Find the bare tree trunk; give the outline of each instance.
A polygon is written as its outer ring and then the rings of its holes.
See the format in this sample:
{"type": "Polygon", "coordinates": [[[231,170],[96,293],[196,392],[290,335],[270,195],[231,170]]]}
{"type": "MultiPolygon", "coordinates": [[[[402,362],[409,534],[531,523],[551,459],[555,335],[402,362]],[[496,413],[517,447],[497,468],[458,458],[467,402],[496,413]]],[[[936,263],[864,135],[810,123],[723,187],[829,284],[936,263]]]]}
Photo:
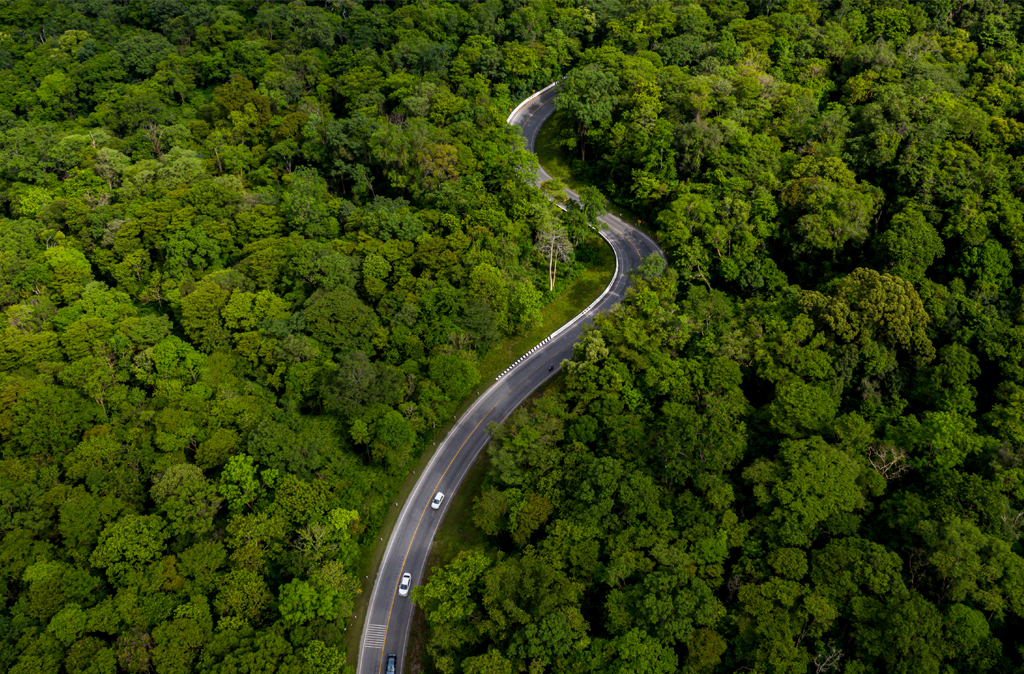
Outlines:
{"type": "Polygon", "coordinates": [[[537,235],[537,249],[547,257],[549,268],[549,291],[553,291],[557,278],[557,269],[558,261],[570,261],[573,247],[566,234],[564,228],[548,224],[541,227],[537,235]]]}
{"type": "Polygon", "coordinates": [[[156,123],[150,123],[145,126],[146,133],[150,140],[158,159],[162,161],[162,150],[161,145],[162,129],[156,123]]]}

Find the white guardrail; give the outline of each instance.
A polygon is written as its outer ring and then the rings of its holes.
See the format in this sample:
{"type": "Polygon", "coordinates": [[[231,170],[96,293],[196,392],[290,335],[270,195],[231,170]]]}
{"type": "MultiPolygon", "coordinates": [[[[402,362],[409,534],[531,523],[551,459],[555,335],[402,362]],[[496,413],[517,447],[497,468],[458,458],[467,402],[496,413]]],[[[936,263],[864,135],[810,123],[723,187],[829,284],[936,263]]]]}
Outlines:
{"type": "Polygon", "coordinates": [[[521,109],[531,102],[534,98],[555,87],[560,82],[556,81],[550,84],[539,91],[526,98],[517,106],[511,111],[505,123],[511,124],[514,117],[518,114],[521,109]]]}
{"type": "MultiPolygon", "coordinates": [[[[619,263],[618,256],[615,256],[615,270],[611,280],[600,296],[596,299],[585,309],[571,320],[563,325],[535,346],[496,377],[495,382],[512,371],[542,347],[585,318],[609,293],[619,278],[619,263]]],[[[559,82],[554,82],[526,99],[514,108],[507,119],[507,123],[511,124],[513,119],[520,111],[524,107],[537,97],[556,86],[559,82]]],[[[598,230],[598,234],[611,243],[604,231],[598,230]]],[[[565,211],[565,206],[557,205],[565,211]]]]}

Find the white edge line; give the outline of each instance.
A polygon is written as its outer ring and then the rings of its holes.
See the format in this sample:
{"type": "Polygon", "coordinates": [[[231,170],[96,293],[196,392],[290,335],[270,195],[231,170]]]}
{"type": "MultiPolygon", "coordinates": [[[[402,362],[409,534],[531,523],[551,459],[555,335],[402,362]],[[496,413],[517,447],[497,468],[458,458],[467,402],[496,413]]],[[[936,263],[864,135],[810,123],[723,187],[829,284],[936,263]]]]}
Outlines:
{"type": "MultiPolygon", "coordinates": [[[[371,625],[370,616],[377,592],[382,586],[378,581],[383,579],[384,563],[391,554],[391,549],[397,539],[392,525],[391,532],[375,577],[373,588],[370,592],[370,597],[367,601],[367,614],[362,624],[362,634],[359,640],[359,648],[360,652],[356,665],[356,673],[362,661],[361,652],[370,646],[366,646],[367,631],[371,625]]],[[[459,422],[445,435],[422,471],[424,475],[430,472],[441,455],[441,451],[452,436],[452,431],[459,427],[459,422]]],[[[414,485],[413,490],[402,505],[395,520],[395,526],[405,517],[412,508],[414,502],[419,502],[414,497],[419,495],[420,490],[414,485]]],[[[492,384],[478,396],[471,406],[463,414],[460,421],[471,415],[476,408],[498,387],[492,384]]],[[[385,644],[379,646],[383,650],[385,644]]],[[[387,642],[387,635],[385,635],[385,643],[387,642]]]]}
{"type": "MultiPolygon", "coordinates": [[[[393,528],[374,581],[365,616],[361,644],[365,642],[367,630],[370,625],[370,617],[377,592],[382,585],[376,581],[382,578],[383,567],[385,562],[390,556],[393,545],[397,537],[393,535],[393,528]]],[[[510,114],[507,119],[507,124],[525,106],[529,104],[536,98],[558,84],[558,82],[554,82],[521,102],[510,114]]],[[[423,473],[429,473],[440,455],[451,434],[451,431],[459,426],[458,422],[449,432],[435,450],[423,473]]],[[[395,524],[403,520],[414,501],[413,497],[417,491],[414,487],[399,513],[395,524]]],[[[465,418],[471,414],[480,403],[487,398],[494,388],[493,384],[481,395],[461,417],[465,418]]],[[[508,369],[513,369],[519,360],[508,369]]]]}
{"type": "MultiPolygon", "coordinates": [[[[381,584],[377,582],[381,577],[385,560],[389,557],[396,538],[392,531],[374,581],[367,607],[360,643],[360,651],[370,647],[365,644],[374,599],[381,584]]],[[[604,299],[611,290],[619,276],[619,258],[615,255],[616,265],[611,281],[599,297],[588,307],[545,339],[541,344],[554,338],[579,321],[592,309],[604,299]]],[[[448,441],[452,432],[459,426],[457,422],[437,447],[422,474],[429,473],[441,454],[442,449],[448,441]]],[[[537,97],[556,86],[560,82],[554,82],[527,98],[514,109],[507,119],[507,123],[511,123],[512,118],[525,106],[537,97]]],[[[492,384],[470,407],[462,416],[460,420],[467,418],[497,387],[492,384]]],[[[411,507],[418,490],[415,486],[406,500],[396,520],[396,525],[404,518],[411,507]]],[[[530,355],[532,351],[522,357],[494,380],[496,381],[512,370],[522,361],[530,355]]],[[[603,231],[598,231],[599,235],[611,244],[607,236],[603,231]]],[[[358,656],[357,672],[364,660],[358,656]]],[[[644,237],[649,239],[645,233],[641,232],[644,237]]],[[[383,649],[384,643],[379,647],[383,649]]]]}
{"type": "MultiPolygon", "coordinates": [[[[558,329],[547,337],[523,356],[518,359],[514,364],[499,375],[494,379],[497,381],[509,373],[536,351],[540,346],[557,337],[566,330],[572,327],[577,323],[602,302],[612,289],[619,277],[619,265],[618,256],[615,256],[615,269],[612,278],[600,296],[581,312],[568,322],[564,324],[558,329]]],[[[607,236],[603,231],[599,231],[598,234],[607,240],[607,236]]],[[[538,92],[538,95],[543,92],[538,92]]],[[[610,241],[607,242],[611,245],[610,241]]]]}

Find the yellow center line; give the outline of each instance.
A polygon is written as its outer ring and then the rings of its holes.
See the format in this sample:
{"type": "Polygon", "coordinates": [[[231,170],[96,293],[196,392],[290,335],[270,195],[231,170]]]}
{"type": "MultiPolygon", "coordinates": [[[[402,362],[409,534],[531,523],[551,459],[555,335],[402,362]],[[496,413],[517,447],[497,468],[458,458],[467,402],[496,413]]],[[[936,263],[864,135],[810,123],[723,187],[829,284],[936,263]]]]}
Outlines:
{"type": "MultiPolygon", "coordinates": [[[[526,378],[514,386],[492,406],[470,433],[459,448],[438,480],[434,489],[436,490],[465,446],[475,433],[479,427],[490,415],[499,404],[521,385],[526,382],[526,378]]],[[[420,526],[427,507],[425,505],[415,528],[401,567],[403,571],[420,526]]],[[[388,630],[395,600],[395,592],[393,595],[385,626],[385,643],[381,649],[380,666],[382,669],[388,630]]],[[[549,359],[541,363],[539,368],[548,363],[553,359],[549,359]]]]}
{"type": "Polygon", "coordinates": [[[540,106],[532,113],[526,119],[523,123],[522,127],[525,128],[526,125],[531,121],[533,116],[538,112],[546,105],[547,101],[542,101],[540,106]]]}
{"type": "Polygon", "coordinates": [[[638,256],[643,261],[643,257],[639,251],[630,238],[623,232],[618,229],[611,223],[607,222],[606,224],[614,231],[618,234],[631,245],[638,256]]]}
{"type": "MultiPolygon", "coordinates": [[[[487,419],[497,406],[527,380],[525,379],[513,387],[492,406],[463,442],[436,483],[434,489],[436,491],[465,446],[474,435],[483,421],[487,419]]],[[[401,570],[404,569],[420,526],[428,506],[424,506],[403,559],[401,570]]],[[[379,665],[382,669],[388,630],[393,611],[397,586],[392,596],[392,600],[385,625],[385,642],[382,646],[379,665]]],[[[610,228],[627,241],[642,260],[642,256],[632,240],[611,223],[607,223],[610,228]]],[[[541,106],[527,117],[522,126],[526,126],[537,112],[541,110],[546,102],[542,102],[541,106]]],[[[550,362],[550,358],[540,364],[539,368],[550,362]]]]}

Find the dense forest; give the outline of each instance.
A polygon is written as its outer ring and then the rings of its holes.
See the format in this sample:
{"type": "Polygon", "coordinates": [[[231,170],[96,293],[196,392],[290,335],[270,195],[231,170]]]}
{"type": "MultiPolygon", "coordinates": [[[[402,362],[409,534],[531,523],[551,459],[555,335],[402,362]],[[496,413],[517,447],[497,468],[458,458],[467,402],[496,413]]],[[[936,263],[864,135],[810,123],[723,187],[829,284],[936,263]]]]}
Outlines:
{"type": "MultiPolygon", "coordinates": [[[[812,672],[937,674],[1024,671],[1024,294],[1024,7],[1001,0],[681,2],[574,2],[588,19],[557,104],[557,139],[575,158],[573,177],[597,186],[656,225],[669,267],[649,261],[636,278],[634,293],[582,338],[560,384],[493,431],[488,479],[472,513],[487,544],[461,553],[413,592],[430,626],[427,666],[444,673],[585,672],[615,673],[812,672]]],[[[534,12],[544,35],[567,34],[560,3],[513,10],[534,12]]]]}
{"type": "Polygon", "coordinates": [[[555,291],[572,279],[593,249],[585,242],[590,211],[554,209],[532,183],[536,162],[505,119],[509,108],[538,82],[556,77],[577,49],[543,48],[534,29],[498,50],[500,3],[468,8],[447,4],[311,3],[21,0],[0,3],[0,302],[4,319],[0,336],[0,590],[0,671],[14,674],[148,672],[339,672],[345,662],[344,631],[361,585],[355,573],[413,463],[479,380],[479,359],[504,338],[535,326],[551,296],[548,268],[534,241],[559,237],[577,245],[578,259],[560,265],[555,291]]]}
{"type": "MultiPolygon", "coordinates": [[[[536,163],[504,116],[526,94],[564,76],[554,123],[575,175],[654,224],[669,261],[646,263],[629,298],[585,335],[558,386],[493,430],[490,474],[472,515],[488,545],[465,551],[413,592],[429,623],[427,670],[470,674],[528,672],[1021,672],[1024,655],[1024,294],[1024,9],[1012,0],[494,0],[455,2],[90,0],[0,2],[0,444],[0,670],[20,674],[342,672],[346,621],[360,587],[355,572],[411,466],[480,378],[479,359],[502,339],[535,325],[552,291],[538,241],[559,237],[582,245],[594,208],[555,210],[531,182],[536,163]]],[[[565,284],[588,256],[583,244],[556,280],[565,284]]]]}

